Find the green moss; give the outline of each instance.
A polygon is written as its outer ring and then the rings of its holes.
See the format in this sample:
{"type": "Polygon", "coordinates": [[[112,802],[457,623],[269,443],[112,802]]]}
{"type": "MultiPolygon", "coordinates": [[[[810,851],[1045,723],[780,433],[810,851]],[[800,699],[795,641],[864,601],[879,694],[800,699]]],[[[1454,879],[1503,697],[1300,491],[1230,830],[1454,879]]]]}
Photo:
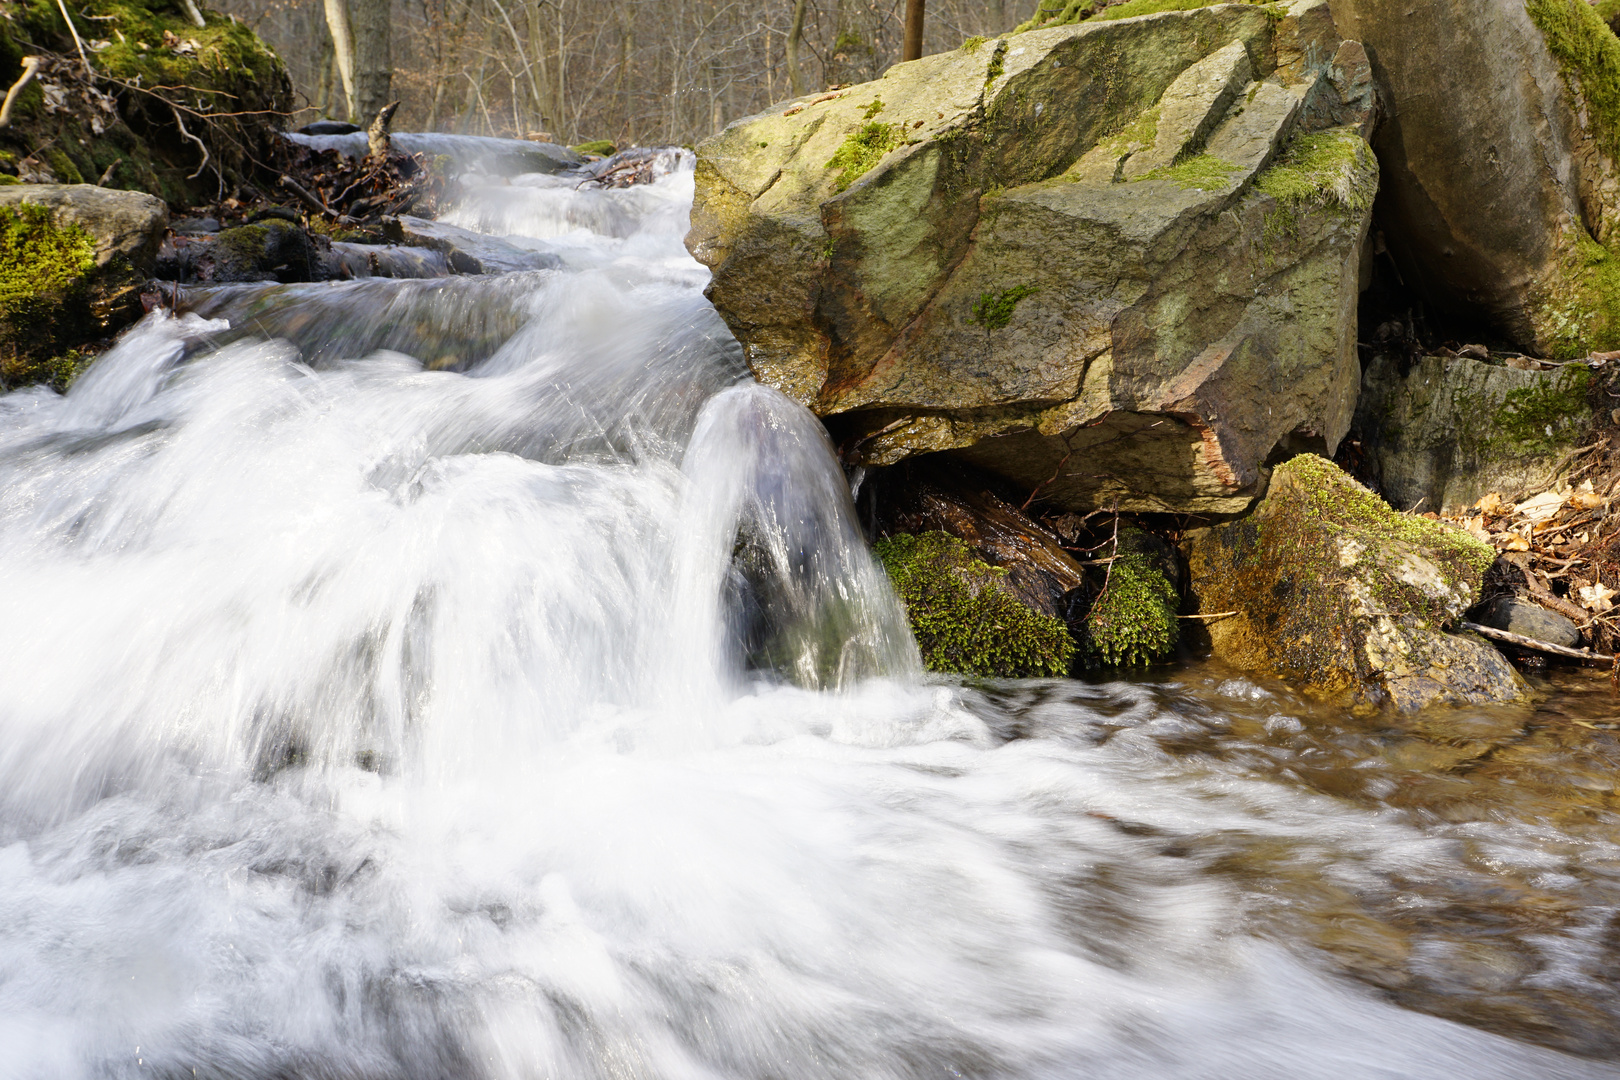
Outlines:
{"type": "Polygon", "coordinates": [[[1124,3],[1107,8],[1095,15],[1096,20],[1104,21],[1121,19],[1162,12],[1187,11],[1209,6],[1215,3],[1232,2],[1270,6],[1270,0],[1128,0],[1124,3]]]}
{"type": "Polygon", "coordinates": [[[1567,242],[1558,280],[1543,281],[1544,298],[1537,312],[1537,332],[1550,356],[1559,360],[1585,357],[1592,350],[1605,351],[1620,348],[1620,258],[1594,240],[1581,228],[1571,230],[1572,242],[1567,242]]]}
{"type": "Polygon", "coordinates": [[[1561,369],[1555,379],[1542,380],[1531,386],[1508,392],[1490,420],[1488,433],[1482,443],[1489,448],[1522,453],[1551,451],[1583,433],[1590,421],[1591,411],[1586,399],[1593,379],[1591,369],[1581,365],[1570,365],[1561,369]]]}
{"type": "Polygon", "coordinates": [[[1079,22],[1091,16],[1098,0],[1042,0],[1029,20],[1017,26],[1013,32],[1020,33],[1044,27],[1067,25],[1079,22]]]}
{"type": "Polygon", "coordinates": [[[836,191],[844,191],[860,177],[877,165],[888,152],[903,144],[903,133],[898,125],[874,121],[869,121],[848,136],[825,166],[830,169],[839,169],[839,175],[835,184],[836,191]]]}
{"type": "Polygon", "coordinates": [[[611,156],[617,151],[614,143],[606,139],[583,142],[570,148],[577,153],[584,155],[595,155],[605,157],[611,156]]]}
{"type": "Polygon", "coordinates": [[[269,231],[264,225],[252,224],[225,230],[219,234],[215,242],[219,247],[227,250],[250,266],[260,265],[267,255],[270,236],[269,231]]]}
{"type": "Polygon", "coordinates": [[[1401,541],[1437,556],[1441,561],[1482,576],[1496,559],[1496,549],[1462,530],[1434,520],[1398,512],[1372,492],[1354,481],[1333,463],[1317,455],[1300,455],[1277,467],[1273,479],[1290,476],[1297,480],[1305,497],[1301,502],[1306,525],[1316,528],[1338,526],[1371,531],[1381,537],[1401,541]]]}
{"type": "Polygon", "coordinates": [[[83,175],[67,153],[59,147],[52,147],[42,153],[43,160],[59,183],[70,184],[80,184],[85,182],[83,175]]]}
{"type": "MultiPolygon", "coordinates": [[[[1589,107],[1588,116],[1594,138],[1612,162],[1620,162],[1620,40],[1599,11],[1583,0],[1526,0],[1526,10],[1543,34],[1549,49],[1560,62],[1568,76],[1578,85],[1589,107]]],[[[1611,14],[1619,5],[1611,5],[1611,14]]]]}
{"type": "Polygon", "coordinates": [[[884,104],[880,98],[876,98],[863,108],[863,120],[871,120],[884,109],[884,104]]]}
{"type": "Polygon", "coordinates": [[[1179,599],[1171,583],[1148,555],[1132,552],[1120,554],[1111,565],[1105,589],[1099,596],[1085,619],[1087,664],[1106,666],[1140,666],[1161,658],[1175,648],[1180,629],[1176,613],[1179,599]]]}
{"type": "Polygon", "coordinates": [[[1161,111],[1159,106],[1155,105],[1139,114],[1116,134],[1105,141],[1105,145],[1112,151],[1121,155],[1140,149],[1153,146],[1156,141],[1161,111]]]}
{"type": "Polygon", "coordinates": [[[1594,6],[1594,10],[1613,31],[1620,33],[1620,0],[1599,0],[1594,6]]]}
{"type": "Polygon", "coordinates": [[[1240,171],[1236,165],[1209,154],[1203,153],[1187,158],[1173,165],[1153,170],[1138,178],[1138,182],[1144,180],[1168,180],[1182,188],[1209,191],[1222,190],[1230,184],[1233,174],[1240,171]]]}
{"type": "Polygon", "coordinates": [[[988,63],[984,83],[985,87],[989,88],[1004,72],[1005,68],[1004,63],[1007,50],[1007,44],[1005,40],[1000,40],[997,44],[988,63]]]}
{"type": "Polygon", "coordinates": [[[970,53],[976,52],[986,41],[985,37],[977,35],[966,38],[961,45],[959,50],[970,53]]]}
{"type": "Polygon", "coordinates": [[[44,381],[62,390],[77,372],[75,355],[65,342],[84,334],[84,323],[88,322],[89,283],[96,266],[94,241],[78,226],[57,227],[46,208],[24,203],[12,208],[0,208],[0,390],[44,381]]]}
{"type": "Polygon", "coordinates": [[[1025,284],[1001,291],[987,291],[972,305],[970,320],[988,330],[1003,329],[1009,324],[1017,304],[1023,299],[1037,291],[1039,287],[1025,284]]]}
{"type": "Polygon", "coordinates": [[[13,175],[0,173],[0,186],[21,184],[22,182],[18,177],[13,175]]]}
{"type": "Polygon", "coordinates": [[[1006,572],[980,561],[965,542],[939,531],[917,535],[901,534],[880,541],[873,547],[904,605],[924,661],[929,670],[998,677],[1060,676],[1067,673],[1076,647],[1062,620],[1027,607],[1001,585],[1006,572]]]}
{"type": "Polygon", "coordinates": [[[1256,178],[1255,188],[1292,210],[1304,205],[1337,206],[1352,214],[1360,215],[1370,206],[1377,186],[1369,182],[1378,167],[1370,150],[1353,127],[1341,127],[1300,135],[1291,140],[1277,161],[1256,178]]]}

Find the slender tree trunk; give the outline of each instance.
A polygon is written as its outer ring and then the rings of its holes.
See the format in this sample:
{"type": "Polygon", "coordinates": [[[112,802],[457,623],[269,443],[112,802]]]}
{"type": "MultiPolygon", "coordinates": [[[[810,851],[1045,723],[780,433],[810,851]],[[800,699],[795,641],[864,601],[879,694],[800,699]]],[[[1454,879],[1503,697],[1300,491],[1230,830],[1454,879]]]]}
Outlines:
{"type": "Polygon", "coordinates": [[[353,122],[368,123],[392,98],[391,16],[390,0],[353,0],[354,59],[354,102],[357,115],[353,122]]]}
{"type": "Polygon", "coordinates": [[[340,78],[337,71],[335,54],[330,34],[323,34],[318,71],[314,107],[323,117],[331,115],[334,106],[333,97],[340,78]]]}
{"type": "Polygon", "coordinates": [[[806,92],[800,64],[800,50],[802,42],[804,21],[806,12],[807,0],[795,0],[791,25],[786,43],[786,59],[792,96],[796,97],[803,96],[806,92]]]}
{"type": "Polygon", "coordinates": [[[334,50],[334,56],[344,93],[345,103],[345,118],[353,122],[357,115],[357,106],[353,42],[346,0],[323,0],[326,19],[334,50]]]}
{"type": "Polygon", "coordinates": [[[906,7],[902,61],[916,60],[922,56],[923,36],[926,0],[907,0],[906,7]]]}
{"type": "Polygon", "coordinates": [[[988,31],[992,34],[999,34],[1008,29],[1007,24],[1006,5],[1005,0],[988,0],[987,9],[988,31]]]}

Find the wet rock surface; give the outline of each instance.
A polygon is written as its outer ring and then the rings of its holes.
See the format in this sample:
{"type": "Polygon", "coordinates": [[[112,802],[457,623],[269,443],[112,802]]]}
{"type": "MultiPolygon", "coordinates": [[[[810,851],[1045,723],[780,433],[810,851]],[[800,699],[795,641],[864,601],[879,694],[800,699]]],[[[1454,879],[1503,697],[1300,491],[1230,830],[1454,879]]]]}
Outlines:
{"type": "Polygon", "coordinates": [[[1330,698],[1406,710],[1444,703],[1492,703],[1517,699],[1524,691],[1523,681],[1500,653],[1476,636],[1446,632],[1478,600],[1484,575],[1497,556],[1493,548],[1458,528],[1396,512],[1327,461],[1306,454],[1277,469],[1267,496],[1249,517],[1186,534],[1191,589],[1218,657],[1248,669],[1281,673],[1330,698]]]}

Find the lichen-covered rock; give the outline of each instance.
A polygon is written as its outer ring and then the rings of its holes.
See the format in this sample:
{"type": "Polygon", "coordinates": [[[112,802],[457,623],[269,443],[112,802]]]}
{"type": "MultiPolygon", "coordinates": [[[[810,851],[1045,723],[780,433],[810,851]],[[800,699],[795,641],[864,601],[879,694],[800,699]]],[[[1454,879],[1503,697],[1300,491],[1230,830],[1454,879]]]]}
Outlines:
{"type": "Polygon", "coordinates": [[[1345,33],[1367,44],[1391,106],[1374,144],[1386,172],[1381,224],[1405,282],[1439,309],[1488,318],[1527,348],[1563,358],[1620,345],[1620,40],[1586,0],[1332,0],[1333,11],[1345,33]]]}
{"type": "Polygon", "coordinates": [[[938,530],[917,535],[899,534],[881,540],[873,546],[904,606],[923,659],[929,670],[995,677],[1061,676],[1067,674],[1076,646],[1063,620],[1028,606],[1006,582],[1007,572],[978,559],[966,542],[938,530]]]}
{"type": "Polygon", "coordinates": [[[13,185],[0,188],[0,392],[39,382],[65,390],[86,358],[84,347],[139,317],[139,290],[167,223],[167,211],[161,200],[135,192],[109,191],[88,186],[13,185]]]}
{"type": "Polygon", "coordinates": [[[1354,334],[1360,251],[1377,183],[1377,166],[1364,140],[1373,98],[1365,53],[1338,37],[1324,0],[1215,6],[1038,30],[897,66],[876,82],[800,100],[734,124],[700,147],[690,250],[714,270],[709,296],[744,346],[755,375],[812,406],[858,458],[877,465],[943,450],[1074,509],[1113,505],[1129,510],[1242,510],[1262,487],[1266,457],[1286,438],[1332,448],[1349,425],[1358,379],[1354,334]]]}
{"type": "Polygon", "coordinates": [[[1216,656],[1246,669],[1275,671],[1325,695],[1406,709],[1441,703],[1475,703],[1511,700],[1525,692],[1523,681],[1497,650],[1475,636],[1446,632],[1478,598],[1482,577],[1496,556],[1493,548],[1442,522],[1400,514],[1323,458],[1304,454],[1275,469],[1267,497],[1245,518],[1187,534],[1185,541],[1192,593],[1207,621],[1216,656]]]}
{"type": "Polygon", "coordinates": [[[1381,352],[1374,355],[1365,369],[1355,425],[1373,481],[1394,507],[1445,512],[1470,505],[1492,490],[1515,501],[1553,485],[1560,462],[1590,434],[1595,417],[1587,401],[1594,374],[1584,365],[1568,365],[1549,371],[1522,370],[1463,357],[1425,356],[1407,366],[1399,356],[1381,352]]]}

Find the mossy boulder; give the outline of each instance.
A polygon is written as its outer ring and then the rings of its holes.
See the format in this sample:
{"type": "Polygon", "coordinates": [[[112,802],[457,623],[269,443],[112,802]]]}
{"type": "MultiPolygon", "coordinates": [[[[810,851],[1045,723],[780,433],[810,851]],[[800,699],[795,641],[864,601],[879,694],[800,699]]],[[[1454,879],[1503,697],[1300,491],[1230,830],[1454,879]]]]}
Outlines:
{"type": "Polygon", "coordinates": [[[140,315],[139,284],[144,280],[167,223],[167,210],[159,199],[139,193],[106,190],[87,186],[0,185],[0,392],[39,382],[64,390],[87,357],[85,346],[104,339],[140,315]]]}
{"type": "Polygon", "coordinates": [[[40,75],[20,94],[11,127],[0,131],[0,143],[12,160],[0,159],[0,169],[29,178],[92,183],[151,191],[175,206],[200,203],[252,181],[257,162],[271,160],[277,138],[293,105],[291,83],[283,63],[244,22],[203,7],[204,26],[198,26],[181,0],[94,0],[68,6],[93,70],[86,74],[59,6],[48,0],[0,0],[0,81],[8,86],[18,78],[22,56],[46,56],[40,75]]]}
{"type": "Polygon", "coordinates": [[[1112,506],[1135,511],[1241,511],[1262,488],[1264,461],[1283,442],[1333,448],[1350,423],[1359,373],[1354,348],[1360,254],[1379,175],[1366,141],[1374,95],[1365,51],[1338,36],[1324,0],[1271,4],[1216,4],[1040,29],[895,66],[881,80],[788,103],[734,124],[698,148],[697,196],[688,248],[714,270],[709,296],[741,342],[756,376],[811,406],[856,458],[877,465],[942,451],[1070,509],[1112,506]]]}
{"type": "Polygon", "coordinates": [[[1277,672],[1320,694],[1365,705],[1408,709],[1443,703],[1485,703],[1516,699],[1526,691],[1523,681],[1497,650],[1476,636],[1447,632],[1478,599],[1483,576],[1496,557],[1492,547],[1442,522],[1399,513],[1324,458],[1302,454],[1275,469],[1267,496],[1245,518],[1189,533],[1184,541],[1192,593],[1206,621],[1216,656],[1245,669],[1277,672]]]}
{"type": "Polygon", "coordinates": [[[1549,371],[1523,370],[1460,356],[1430,356],[1413,360],[1381,350],[1368,359],[1354,425],[1375,484],[1395,507],[1445,512],[1470,505],[1492,490],[1515,502],[1555,484],[1557,470],[1570,451],[1588,442],[1596,417],[1589,400],[1595,376],[1590,368],[1572,363],[1549,371]]]}
{"type": "Polygon", "coordinates": [[[1620,40],[1589,0],[1429,0],[1417,16],[1408,0],[1331,0],[1344,32],[1364,42],[1375,58],[1379,82],[1392,99],[1387,120],[1374,141],[1387,178],[1381,209],[1382,227],[1403,281],[1441,314],[1487,320],[1526,349],[1561,359],[1620,347],[1620,142],[1620,40]]]}
{"type": "Polygon", "coordinates": [[[932,671],[995,677],[1061,676],[1067,674],[1076,648],[1065,622],[1026,603],[1007,582],[1007,570],[983,562],[966,542],[939,530],[918,534],[898,534],[881,540],[873,546],[905,608],[925,665],[932,671]]]}

